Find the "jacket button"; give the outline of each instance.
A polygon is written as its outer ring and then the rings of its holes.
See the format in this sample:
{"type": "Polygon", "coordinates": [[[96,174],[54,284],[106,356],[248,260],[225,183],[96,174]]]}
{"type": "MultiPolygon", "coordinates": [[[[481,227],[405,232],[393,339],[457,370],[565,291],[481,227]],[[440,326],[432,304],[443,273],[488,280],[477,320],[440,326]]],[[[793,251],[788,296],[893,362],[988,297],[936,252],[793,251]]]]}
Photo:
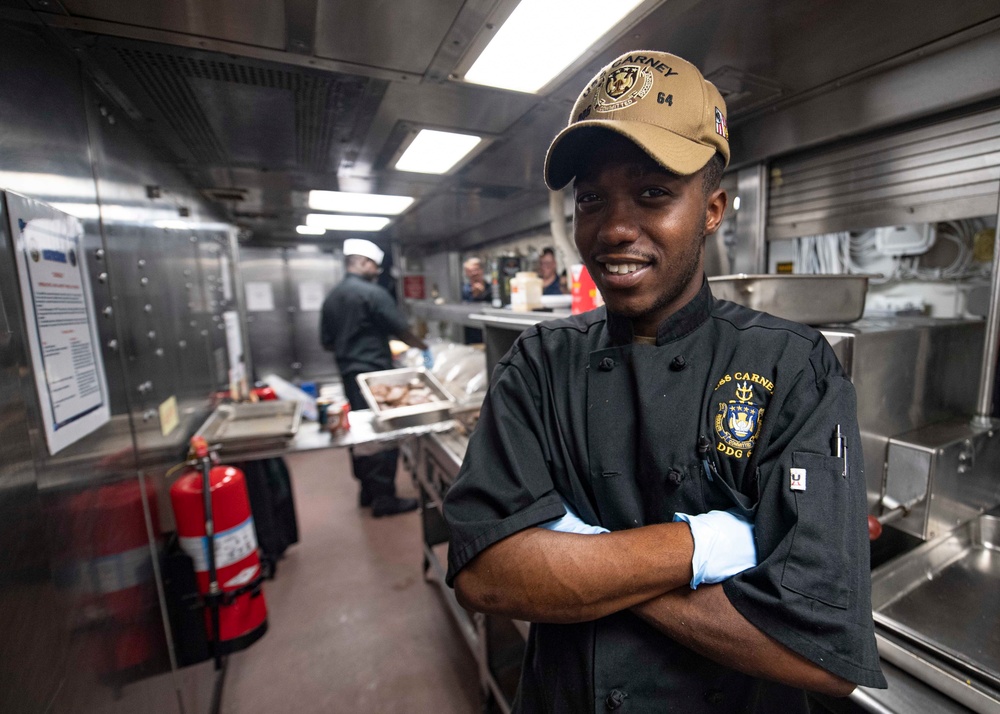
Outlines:
{"type": "Polygon", "coordinates": [[[680,371],[684,369],[687,365],[685,358],[681,355],[677,355],[670,363],[670,369],[673,371],[680,371]]]}
{"type": "Polygon", "coordinates": [[[612,358],[606,357],[601,359],[598,366],[601,371],[608,371],[612,370],[615,366],[615,362],[612,358]]]}
{"type": "Polygon", "coordinates": [[[709,690],[705,695],[705,699],[709,704],[716,705],[723,703],[725,697],[722,691],[718,690],[709,690]]]}
{"type": "Polygon", "coordinates": [[[627,697],[626,693],[618,689],[613,689],[608,695],[605,701],[606,707],[609,711],[617,710],[624,702],[627,697]]]}
{"type": "Polygon", "coordinates": [[[683,479],[683,475],[678,469],[671,468],[667,474],[667,478],[668,482],[674,486],[679,486],[683,479]]]}

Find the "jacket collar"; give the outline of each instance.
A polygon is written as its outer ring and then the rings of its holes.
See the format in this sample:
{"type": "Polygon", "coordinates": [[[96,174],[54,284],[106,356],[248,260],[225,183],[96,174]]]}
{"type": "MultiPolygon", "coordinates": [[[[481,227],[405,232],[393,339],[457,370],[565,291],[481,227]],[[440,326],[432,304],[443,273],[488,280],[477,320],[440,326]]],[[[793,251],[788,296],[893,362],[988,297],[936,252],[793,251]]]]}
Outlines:
{"type": "MultiPolygon", "coordinates": [[[[713,299],[707,280],[703,275],[701,288],[692,300],[660,323],[657,329],[657,346],[662,345],[681,338],[693,331],[706,321],[710,315],[713,299]]],[[[630,344],[633,340],[632,322],[629,318],[607,311],[607,326],[613,344],[630,344]]]]}
{"type": "Polygon", "coordinates": [[[345,280],[348,279],[360,281],[364,283],[373,284],[377,283],[368,279],[358,274],[354,273],[345,273],[344,278],[345,280]]]}

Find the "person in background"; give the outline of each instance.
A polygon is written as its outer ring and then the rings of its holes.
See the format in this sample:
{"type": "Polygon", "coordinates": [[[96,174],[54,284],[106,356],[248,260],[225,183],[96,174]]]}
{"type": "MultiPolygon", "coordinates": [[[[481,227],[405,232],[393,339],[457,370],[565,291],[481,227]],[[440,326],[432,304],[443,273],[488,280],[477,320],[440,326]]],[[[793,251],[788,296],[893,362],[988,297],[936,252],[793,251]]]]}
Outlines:
{"type": "Polygon", "coordinates": [[[872,616],[866,489],[854,389],[825,338],[817,330],[713,298],[704,271],[705,241],[722,223],[728,196],[719,184],[730,155],[724,98],[693,64],[664,52],[633,52],[615,59],[586,85],[546,157],[544,179],[552,191],[573,185],[575,244],[606,303],[601,309],[528,327],[498,363],[459,473],[442,507],[450,530],[448,581],[465,609],[531,622],[514,712],[518,714],[595,712],[804,713],[810,710],[806,690],[843,698],[857,686],[884,687],[872,616]]]}
{"type": "MultiPolygon", "coordinates": [[[[346,276],[325,298],[321,311],[321,342],[325,350],[333,352],[343,381],[345,393],[353,410],[369,409],[356,380],[359,373],[392,369],[393,365],[389,341],[390,335],[424,351],[425,366],[432,367],[433,360],[427,345],[410,330],[407,321],[388,292],[376,283],[385,253],[373,242],[361,239],[347,239],[344,244],[346,276]]],[[[371,506],[375,518],[416,510],[418,504],[415,499],[397,497],[395,484],[398,450],[392,449],[368,456],[357,456],[352,452],[353,475],[361,482],[359,503],[363,507],[371,506]]]]}
{"type": "MultiPolygon", "coordinates": [[[[483,264],[480,258],[470,257],[463,264],[463,268],[465,279],[461,289],[461,293],[463,302],[490,302],[492,296],[490,286],[485,280],[483,264]]],[[[466,326],[464,330],[464,344],[477,344],[483,342],[483,331],[478,328],[466,326]]]]}
{"type": "Polygon", "coordinates": [[[476,257],[471,257],[462,264],[465,277],[461,292],[463,302],[483,302],[491,300],[490,286],[486,283],[482,261],[476,257]]]}
{"type": "Polygon", "coordinates": [[[542,295],[561,295],[563,292],[556,266],[556,258],[552,248],[545,248],[540,255],[538,264],[539,270],[539,276],[542,280],[543,288],[542,295]]]}

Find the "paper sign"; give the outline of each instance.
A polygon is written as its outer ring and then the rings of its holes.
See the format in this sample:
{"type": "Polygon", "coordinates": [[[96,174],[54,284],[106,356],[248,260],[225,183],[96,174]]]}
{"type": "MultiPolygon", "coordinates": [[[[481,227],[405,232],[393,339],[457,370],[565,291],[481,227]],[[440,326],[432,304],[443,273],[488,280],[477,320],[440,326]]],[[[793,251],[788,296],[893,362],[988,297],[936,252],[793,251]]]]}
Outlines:
{"type": "Polygon", "coordinates": [[[325,296],[323,284],[319,282],[303,282],[298,284],[299,298],[299,306],[301,311],[317,311],[321,310],[325,296]]]}
{"type": "Polygon", "coordinates": [[[162,435],[167,436],[178,426],[179,422],[178,408],[177,401],[175,396],[171,396],[158,407],[159,417],[162,435]]]}
{"type": "Polygon", "coordinates": [[[245,285],[245,290],[247,310],[251,312],[262,312],[273,311],[275,307],[272,284],[269,282],[247,282],[245,285]]]}
{"type": "Polygon", "coordinates": [[[83,229],[79,220],[36,201],[7,191],[5,196],[13,239],[27,333],[36,385],[49,451],[54,454],[98,428],[110,419],[107,386],[82,243],[83,229]]]}

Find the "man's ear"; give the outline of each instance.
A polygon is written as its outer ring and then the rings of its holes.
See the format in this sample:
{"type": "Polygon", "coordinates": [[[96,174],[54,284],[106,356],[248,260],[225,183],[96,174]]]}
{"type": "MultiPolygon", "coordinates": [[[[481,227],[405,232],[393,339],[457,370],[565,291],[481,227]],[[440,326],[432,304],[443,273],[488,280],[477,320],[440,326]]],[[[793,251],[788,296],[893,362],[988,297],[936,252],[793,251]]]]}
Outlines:
{"type": "Polygon", "coordinates": [[[708,196],[706,203],[705,226],[705,235],[714,234],[717,230],[723,219],[728,202],[728,195],[724,189],[720,188],[708,196]]]}

